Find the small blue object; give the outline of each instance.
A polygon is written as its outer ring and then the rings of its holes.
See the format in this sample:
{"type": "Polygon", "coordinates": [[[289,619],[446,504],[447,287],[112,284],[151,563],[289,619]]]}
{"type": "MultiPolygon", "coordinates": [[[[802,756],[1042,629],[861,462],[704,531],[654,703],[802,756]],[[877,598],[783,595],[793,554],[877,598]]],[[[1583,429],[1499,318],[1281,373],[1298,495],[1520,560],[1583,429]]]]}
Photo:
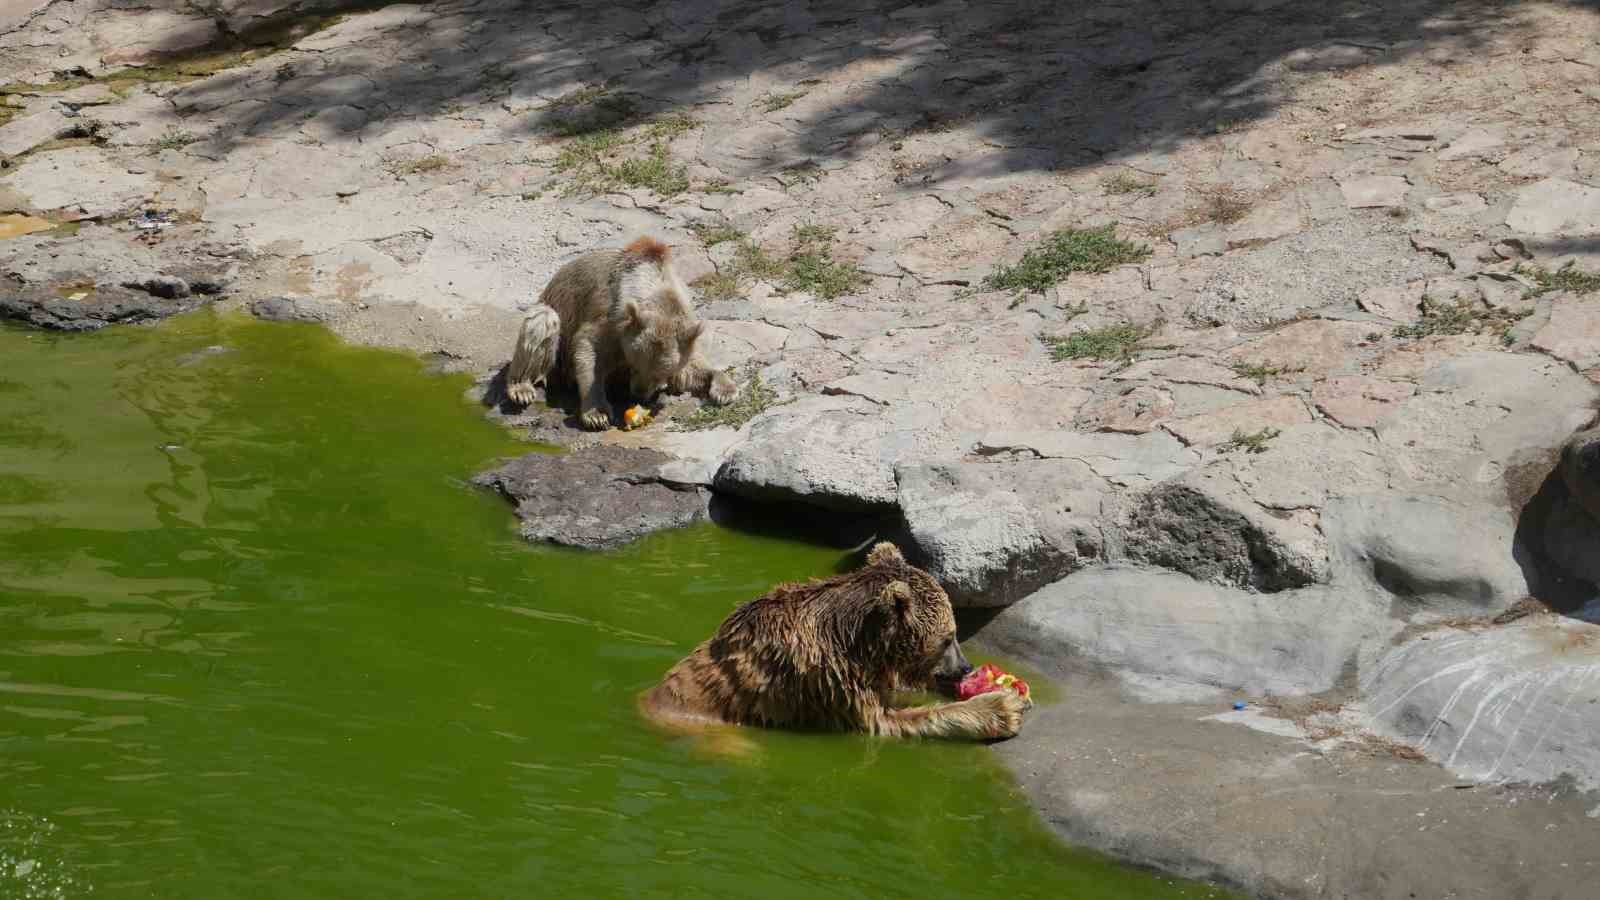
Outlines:
{"type": "Polygon", "coordinates": [[[1233,702],[1233,710],[1241,710],[1245,709],[1247,705],[1245,701],[1237,700],[1233,702]]]}

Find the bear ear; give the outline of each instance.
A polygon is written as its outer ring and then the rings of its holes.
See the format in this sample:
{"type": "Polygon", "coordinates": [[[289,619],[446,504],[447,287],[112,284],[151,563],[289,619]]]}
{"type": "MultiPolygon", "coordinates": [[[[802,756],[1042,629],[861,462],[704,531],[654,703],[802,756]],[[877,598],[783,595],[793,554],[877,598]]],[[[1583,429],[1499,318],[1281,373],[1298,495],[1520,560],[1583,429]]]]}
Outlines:
{"type": "Polygon", "coordinates": [[[895,580],[885,586],[880,592],[878,596],[879,601],[887,608],[891,608],[899,618],[904,618],[908,613],[912,602],[914,598],[910,587],[905,581],[895,580]]]}
{"type": "Polygon", "coordinates": [[[886,541],[879,543],[872,547],[867,556],[867,564],[872,566],[887,564],[904,564],[905,560],[898,548],[892,543],[886,541]]]}
{"type": "Polygon", "coordinates": [[[639,331],[644,330],[646,323],[646,316],[637,302],[631,300],[626,302],[623,309],[623,321],[626,328],[631,331],[639,331]]]}

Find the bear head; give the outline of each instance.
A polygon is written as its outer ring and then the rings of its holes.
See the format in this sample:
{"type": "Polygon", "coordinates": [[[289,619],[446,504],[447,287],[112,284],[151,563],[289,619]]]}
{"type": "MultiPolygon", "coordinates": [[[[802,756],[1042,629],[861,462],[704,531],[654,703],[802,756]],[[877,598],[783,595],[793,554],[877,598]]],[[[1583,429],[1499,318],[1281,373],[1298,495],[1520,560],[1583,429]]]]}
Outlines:
{"type": "Polygon", "coordinates": [[[874,592],[867,615],[862,619],[857,646],[873,658],[901,688],[936,689],[953,695],[955,685],[973,669],[961,651],[956,635],[956,624],[950,599],[932,576],[908,563],[894,545],[885,541],[871,548],[863,572],[874,592]]]}

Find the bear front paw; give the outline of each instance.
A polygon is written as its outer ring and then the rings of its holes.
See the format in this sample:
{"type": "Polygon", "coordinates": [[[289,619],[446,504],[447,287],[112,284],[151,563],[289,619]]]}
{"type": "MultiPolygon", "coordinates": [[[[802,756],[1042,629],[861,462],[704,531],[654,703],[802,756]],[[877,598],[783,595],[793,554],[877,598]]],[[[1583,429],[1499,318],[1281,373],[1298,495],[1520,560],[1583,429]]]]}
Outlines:
{"type": "Polygon", "coordinates": [[[726,372],[718,372],[712,377],[707,398],[715,405],[725,405],[733,401],[738,393],[738,387],[731,377],[726,372]]]}
{"type": "Polygon", "coordinates": [[[525,407],[529,406],[534,402],[535,396],[534,384],[530,381],[520,381],[507,386],[507,396],[516,404],[525,407]]]}
{"type": "Polygon", "coordinates": [[[1032,702],[1008,690],[990,692],[974,697],[964,702],[974,705],[980,710],[985,738],[1011,738],[1019,733],[1024,713],[1032,702]]]}
{"type": "Polygon", "coordinates": [[[584,429],[594,431],[606,430],[611,424],[610,410],[606,408],[597,408],[584,411],[580,417],[580,423],[584,429]]]}

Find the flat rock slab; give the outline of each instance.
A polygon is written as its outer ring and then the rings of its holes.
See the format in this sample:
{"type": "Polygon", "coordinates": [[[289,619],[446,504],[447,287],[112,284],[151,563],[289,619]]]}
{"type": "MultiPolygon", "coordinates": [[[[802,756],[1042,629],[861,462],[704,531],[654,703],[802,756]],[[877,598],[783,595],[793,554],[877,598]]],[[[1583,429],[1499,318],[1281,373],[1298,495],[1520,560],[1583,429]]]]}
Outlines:
{"type": "Polygon", "coordinates": [[[1507,226],[1522,233],[1539,235],[1552,234],[1587,234],[1600,232],[1600,189],[1559,178],[1548,178],[1523,188],[1517,193],[1515,201],[1505,220],[1507,226]]]}
{"type": "Polygon", "coordinates": [[[1412,383],[1361,376],[1343,376],[1330,378],[1317,384],[1312,391],[1312,401],[1321,412],[1341,425],[1350,428],[1374,428],[1395,410],[1398,404],[1415,393],[1415,387],[1412,383]]]}
{"type": "Polygon", "coordinates": [[[40,112],[18,118],[0,127],[0,158],[16,156],[59,137],[73,130],[76,123],[56,110],[48,109],[40,112]]]}
{"type": "Polygon", "coordinates": [[[22,163],[6,181],[7,186],[21,193],[32,208],[45,211],[62,210],[70,217],[92,218],[110,216],[135,206],[157,189],[154,177],[146,172],[130,172],[128,167],[115,162],[108,153],[97,147],[74,147],[46,154],[35,154],[22,163]]]}
{"type": "Polygon", "coordinates": [[[1340,182],[1339,187],[1349,208],[1370,208],[1403,206],[1410,184],[1404,176],[1393,176],[1375,175],[1348,179],[1340,182]]]}
{"type": "Polygon", "coordinates": [[[657,473],[670,458],[653,450],[596,445],[570,454],[531,453],[475,477],[473,483],[494,489],[515,503],[523,536],[532,541],[596,550],[618,547],[656,531],[689,525],[707,518],[708,495],[696,488],[680,489],[662,482],[657,473]]]}
{"type": "Polygon", "coordinates": [[[1548,323],[1534,335],[1531,341],[1533,346],[1555,357],[1571,363],[1580,370],[1588,369],[1600,364],[1600,300],[1563,293],[1553,299],[1548,323]]]}

